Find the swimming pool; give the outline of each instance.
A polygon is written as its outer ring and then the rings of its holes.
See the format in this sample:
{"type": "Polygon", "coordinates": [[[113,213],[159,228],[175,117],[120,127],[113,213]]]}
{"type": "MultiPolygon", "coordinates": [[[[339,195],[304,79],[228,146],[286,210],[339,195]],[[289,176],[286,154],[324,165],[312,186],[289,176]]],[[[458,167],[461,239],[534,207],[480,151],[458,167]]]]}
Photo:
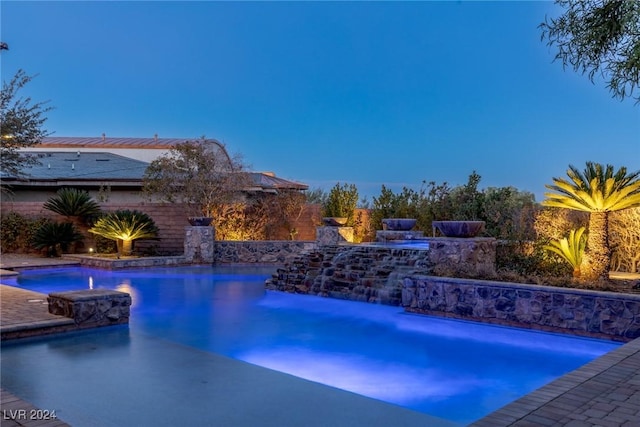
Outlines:
{"type": "MultiPolygon", "coordinates": [[[[177,346],[229,357],[363,395],[462,424],[471,422],[601,355],[618,347],[617,343],[408,314],[400,308],[265,291],[263,284],[273,269],[255,268],[217,268],[199,266],[147,270],[107,271],[81,268],[41,270],[22,273],[16,280],[16,286],[45,293],[56,291],[92,288],[109,288],[129,292],[133,299],[130,327],[126,334],[108,328],[75,337],[59,338],[2,344],[2,384],[11,391],[46,408],[52,405],[63,408],[68,422],[79,425],[124,425],[118,422],[100,424],[95,420],[100,410],[114,412],[110,404],[98,402],[102,399],[112,400],[133,388],[136,398],[143,394],[150,400],[167,391],[156,374],[146,372],[145,363],[177,346]],[[59,386],[67,378],[82,378],[104,375],[101,392],[75,381],[59,386]],[[138,379],[136,384],[125,385],[101,372],[101,365],[138,379]]],[[[193,368],[180,357],[169,364],[181,377],[193,374],[193,368]]],[[[106,412],[100,419],[113,419],[106,412]]]]}

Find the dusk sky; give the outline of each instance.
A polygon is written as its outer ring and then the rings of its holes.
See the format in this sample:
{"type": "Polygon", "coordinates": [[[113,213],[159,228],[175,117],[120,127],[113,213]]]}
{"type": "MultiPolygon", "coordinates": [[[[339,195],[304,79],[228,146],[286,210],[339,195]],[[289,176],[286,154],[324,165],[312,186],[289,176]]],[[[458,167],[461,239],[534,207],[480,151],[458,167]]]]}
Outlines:
{"type": "Polygon", "coordinates": [[[338,181],[356,184],[361,195],[378,196],[382,183],[398,192],[403,185],[418,189],[424,180],[463,185],[473,170],[482,175],[481,188],[511,186],[534,193],[539,202],[552,177],[565,176],[569,163],[582,168],[587,160],[626,167],[632,171],[640,169],[640,105],[612,98],[604,82],[591,83],[588,78],[552,61],[555,54],[540,38],[539,24],[548,16],[559,16],[561,9],[549,2],[22,2],[1,1],[1,39],[10,47],[0,55],[2,80],[8,82],[19,68],[36,77],[21,93],[36,101],[49,100],[52,108],[45,128],[55,136],[163,137],[192,139],[204,136],[224,141],[230,153],[241,153],[254,171],[274,171],[278,176],[327,190],[338,181]]]}

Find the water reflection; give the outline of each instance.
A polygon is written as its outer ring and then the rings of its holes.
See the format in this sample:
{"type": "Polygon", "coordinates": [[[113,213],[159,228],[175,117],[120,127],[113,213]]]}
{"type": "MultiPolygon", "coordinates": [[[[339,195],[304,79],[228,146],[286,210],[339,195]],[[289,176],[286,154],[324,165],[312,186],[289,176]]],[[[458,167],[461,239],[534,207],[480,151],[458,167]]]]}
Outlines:
{"type": "Polygon", "coordinates": [[[132,286],[131,281],[127,279],[125,279],[117,286],[115,290],[122,292],[128,293],[131,297],[132,301],[131,308],[135,307],[141,304],[142,301],[141,294],[136,288],[132,286]]]}

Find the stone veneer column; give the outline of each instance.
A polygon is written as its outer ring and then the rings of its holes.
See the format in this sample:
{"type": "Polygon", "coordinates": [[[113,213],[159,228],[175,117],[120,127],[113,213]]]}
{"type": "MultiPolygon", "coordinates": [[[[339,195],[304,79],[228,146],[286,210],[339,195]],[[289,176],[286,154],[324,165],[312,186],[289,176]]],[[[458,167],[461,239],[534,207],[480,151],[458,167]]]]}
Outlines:
{"type": "Polygon", "coordinates": [[[198,264],[206,264],[214,262],[215,229],[213,226],[186,226],[185,229],[184,255],[187,262],[198,264]]]}
{"type": "Polygon", "coordinates": [[[319,246],[334,245],[347,242],[352,243],[354,239],[354,231],[353,227],[324,226],[316,227],[316,239],[319,246]]]}

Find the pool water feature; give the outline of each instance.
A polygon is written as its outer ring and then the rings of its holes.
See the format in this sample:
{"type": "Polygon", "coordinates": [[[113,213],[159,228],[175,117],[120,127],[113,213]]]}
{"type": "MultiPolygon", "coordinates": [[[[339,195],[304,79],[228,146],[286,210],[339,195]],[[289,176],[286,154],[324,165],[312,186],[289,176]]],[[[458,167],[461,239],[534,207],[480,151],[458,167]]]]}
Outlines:
{"type": "MultiPolygon", "coordinates": [[[[130,292],[133,301],[129,334],[124,339],[110,328],[94,331],[81,340],[59,337],[40,341],[59,356],[63,378],[101,375],[100,364],[113,363],[125,371],[143,360],[155,360],[164,347],[182,346],[233,358],[353,392],[462,424],[469,423],[618,347],[618,343],[479,324],[404,313],[401,308],[266,291],[263,285],[272,269],[242,268],[182,267],[147,270],[107,271],[79,268],[23,272],[14,285],[43,293],[90,288],[107,288],[130,292]],[[113,342],[104,353],[96,353],[103,340],[113,342]]],[[[11,391],[21,392],[26,399],[42,403],[42,390],[50,388],[42,378],[53,374],[50,369],[38,368],[38,363],[47,363],[44,357],[35,358],[34,343],[2,344],[2,384],[11,391]]],[[[86,409],[107,395],[113,396],[130,387],[147,399],[164,392],[161,379],[154,377],[151,381],[132,384],[108,384],[106,394],[91,394],[92,387],[84,389],[78,385],[66,385],[67,401],[58,404],[71,416],[65,421],[80,420],[87,416],[86,409]]],[[[173,368],[188,377],[195,368],[182,359],[173,368]]],[[[146,375],[137,368],[131,375],[146,375]]],[[[103,403],[105,412],[114,409],[103,403]]],[[[80,425],[99,425],[94,423],[76,423],[80,425]]]]}

